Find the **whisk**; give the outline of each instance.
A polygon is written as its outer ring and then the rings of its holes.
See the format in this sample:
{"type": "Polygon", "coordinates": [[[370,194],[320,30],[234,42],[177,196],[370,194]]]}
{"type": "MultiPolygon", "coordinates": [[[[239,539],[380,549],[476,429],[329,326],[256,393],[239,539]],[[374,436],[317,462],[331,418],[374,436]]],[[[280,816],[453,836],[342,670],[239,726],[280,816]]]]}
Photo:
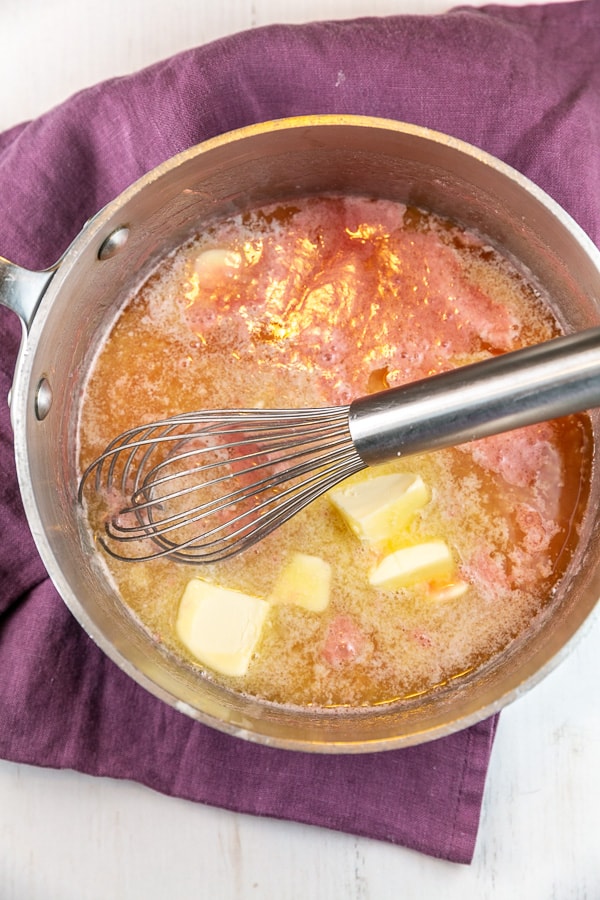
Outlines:
{"type": "Polygon", "coordinates": [[[200,564],[218,561],[248,549],[346,477],[366,467],[403,457],[456,445],[600,405],[600,331],[598,327],[508,353],[358,399],[347,406],[309,409],[252,409],[197,411],[136,427],[115,438],[83,474],[79,486],[79,502],[90,501],[108,510],[98,540],[112,557],[125,560],[144,560],[167,555],[178,561],[200,564]]]}

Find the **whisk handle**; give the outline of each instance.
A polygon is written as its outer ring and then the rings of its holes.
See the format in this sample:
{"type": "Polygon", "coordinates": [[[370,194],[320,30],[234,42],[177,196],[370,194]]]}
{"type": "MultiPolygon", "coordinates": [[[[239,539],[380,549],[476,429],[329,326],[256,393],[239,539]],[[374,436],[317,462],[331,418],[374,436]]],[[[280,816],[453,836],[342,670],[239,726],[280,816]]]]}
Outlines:
{"type": "Polygon", "coordinates": [[[368,466],[400,457],[460,444],[527,425],[600,406],[600,326],[462,367],[428,378],[359,399],[351,404],[349,412],[349,427],[356,451],[368,466]]]}

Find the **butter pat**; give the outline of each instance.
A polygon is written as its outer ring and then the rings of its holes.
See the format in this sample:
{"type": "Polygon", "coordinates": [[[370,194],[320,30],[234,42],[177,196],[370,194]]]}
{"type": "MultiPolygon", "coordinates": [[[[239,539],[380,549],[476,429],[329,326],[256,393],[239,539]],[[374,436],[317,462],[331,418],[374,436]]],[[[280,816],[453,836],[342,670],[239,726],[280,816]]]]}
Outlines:
{"type": "Polygon", "coordinates": [[[323,611],[329,604],[331,577],[331,565],[320,557],[295,552],[280,572],[269,598],[273,603],[292,604],[298,605],[310,611],[319,612],[323,611]]]}
{"type": "Polygon", "coordinates": [[[360,539],[375,543],[386,541],[392,538],[406,526],[416,511],[428,502],[428,491],[421,477],[408,474],[392,474],[378,476],[330,491],[328,495],[332,503],[344,518],[352,530],[360,539]]]}
{"type": "Polygon", "coordinates": [[[449,583],[430,590],[428,596],[430,600],[441,602],[448,602],[462,597],[467,591],[470,585],[460,579],[459,581],[449,583]]]}
{"type": "Polygon", "coordinates": [[[176,631],[181,641],[200,662],[224,675],[240,676],[246,673],[269,610],[269,605],[265,600],[198,579],[192,579],[186,587],[180,603],[176,623],[176,631]]]}
{"type": "Polygon", "coordinates": [[[240,254],[234,251],[222,248],[215,248],[204,251],[197,256],[194,265],[195,272],[199,276],[201,283],[211,283],[225,276],[230,276],[240,269],[242,262],[242,258],[240,254]]]}
{"type": "Polygon", "coordinates": [[[369,574],[369,582],[375,587],[385,589],[395,589],[409,586],[422,582],[449,580],[453,572],[454,564],[449,548],[443,540],[434,540],[400,549],[386,556],[369,574]]]}

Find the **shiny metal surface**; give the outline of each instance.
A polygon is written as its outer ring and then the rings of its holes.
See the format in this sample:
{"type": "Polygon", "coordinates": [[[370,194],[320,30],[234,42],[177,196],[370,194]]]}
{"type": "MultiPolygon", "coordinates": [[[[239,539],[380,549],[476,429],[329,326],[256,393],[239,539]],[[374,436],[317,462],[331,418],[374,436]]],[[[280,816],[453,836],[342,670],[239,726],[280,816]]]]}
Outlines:
{"type": "Polygon", "coordinates": [[[453,446],[542,421],[600,406],[600,327],[499,356],[410,384],[359,399],[351,404],[349,414],[350,433],[357,451],[366,464],[373,465],[396,458],[453,446]]]}
{"type": "Polygon", "coordinates": [[[98,250],[98,259],[102,261],[110,258],[118,253],[125,245],[129,237],[129,228],[126,226],[120,226],[107,236],[98,250]]]}
{"type": "MultiPolygon", "coordinates": [[[[319,752],[362,752],[410,745],[447,734],[490,715],[535,683],[560,660],[595,605],[599,592],[600,486],[595,467],[578,549],[541,619],[498,660],[478,675],[413,701],[370,710],[296,710],[262,703],[219,687],[158,649],[123,607],[107,579],[77,513],[76,425],[79,402],[90,358],[122,304],[162,257],[211,219],[257,205],[302,195],[338,192],[374,195],[428,207],[480,232],[515,259],[547,298],[567,333],[600,325],[600,253],[572,219],[539,189],[504,164],[452,138],[411,125],[365,118],[316,116],[257,125],[213,139],[170,160],[140,180],[95,217],[65,254],[33,317],[13,385],[11,408],[20,487],[30,526],[44,562],[62,597],[84,628],[116,664],[154,694],[184,712],[223,731],[270,745],[319,752]],[[97,259],[106,238],[126,221],[131,232],[124,248],[108,260],[97,259]],[[55,397],[48,415],[40,422],[35,415],[35,390],[45,376],[55,397]]],[[[18,304],[27,317],[36,301],[18,304]]],[[[591,418],[597,436],[598,416],[591,418]]]]}
{"type": "Polygon", "coordinates": [[[15,265],[2,257],[0,257],[0,303],[13,311],[18,315],[26,329],[29,327],[42,296],[55,271],[55,267],[49,270],[40,272],[34,272],[15,265]]]}
{"type": "Polygon", "coordinates": [[[166,556],[179,562],[204,564],[226,559],[250,548],[331,487],[365,466],[353,446],[348,426],[348,406],[301,410],[210,410],[187,413],[131,429],[113,439],[102,455],[84,471],[77,494],[82,505],[86,497],[113,496],[121,499],[122,507],[107,523],[98,540],[107,553],[120,561],[145,560],[166,556]]]}
{"type": "Polygon", "coordinates": [[[125,562],[168,556],[175,561],[204,564],[226,559],[252,547],[325,492],[364,467],[467,442],[542,421],[600,406],[600,328],[594,328],[467,366],[423,380],[358,399],[348,407],[292,409],[201,410],[138,426],[117,436],[82,475],[78,495],[81,504],[86,494],[121,497],[122,506],[97,539],[107,553],[125,562]]]}

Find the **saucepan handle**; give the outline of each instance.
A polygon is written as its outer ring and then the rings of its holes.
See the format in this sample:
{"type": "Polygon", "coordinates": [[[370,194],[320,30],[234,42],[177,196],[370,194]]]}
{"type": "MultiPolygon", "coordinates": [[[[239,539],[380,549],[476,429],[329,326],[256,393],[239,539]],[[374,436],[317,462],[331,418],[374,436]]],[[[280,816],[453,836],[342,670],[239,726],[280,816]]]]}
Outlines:
{"type": "Polygon", "coordinates": [[[56,265],[47,270],[39,271],[28,270],[0,257],[0,303],[15,312],[20,318],[26,331],[28,332],[40,301],[49,283],[57,269],[56,265]]]}

